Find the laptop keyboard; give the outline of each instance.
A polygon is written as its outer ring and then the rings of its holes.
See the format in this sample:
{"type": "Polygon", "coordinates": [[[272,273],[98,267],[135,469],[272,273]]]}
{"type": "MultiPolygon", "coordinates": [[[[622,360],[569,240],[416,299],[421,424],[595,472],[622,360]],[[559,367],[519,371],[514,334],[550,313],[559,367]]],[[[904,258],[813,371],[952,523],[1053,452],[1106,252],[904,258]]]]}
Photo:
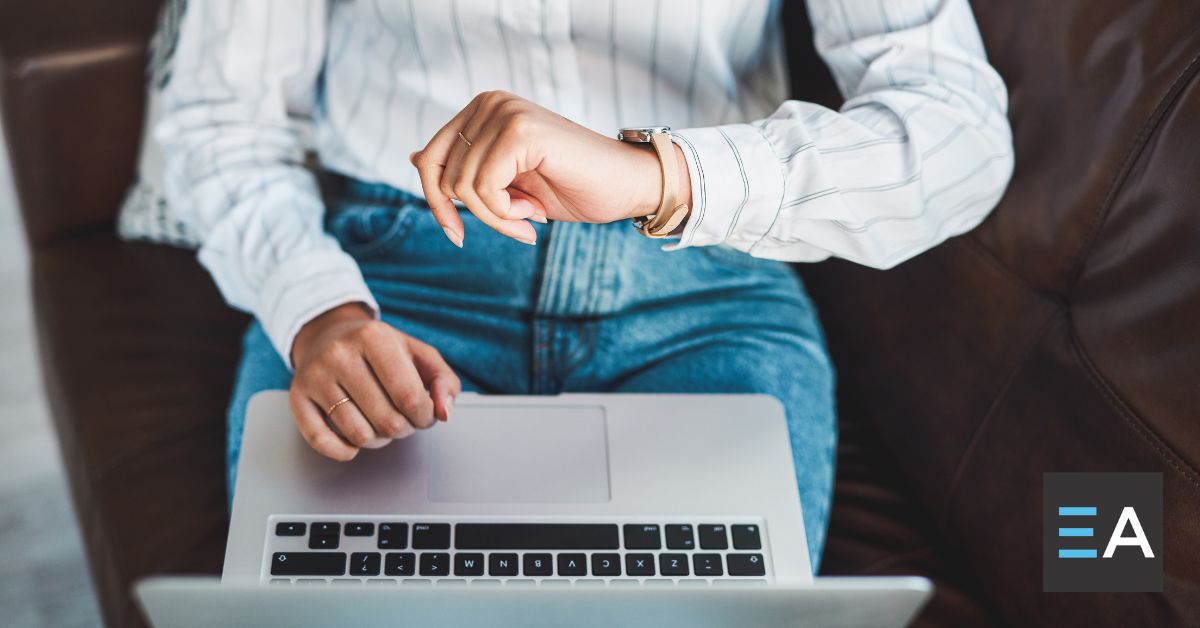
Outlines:
{"type": "Polygon", "coordinates": [[[331,584],[475,586],[644,586],[766,585],[772,578],[761,521],[750,519],[734,521],[609,523],[581,522],[436,521],[421,519],[359,517],[339,520],[330,517],[274,516],[269,519],[262,580],[274,584],[331,584]]]}

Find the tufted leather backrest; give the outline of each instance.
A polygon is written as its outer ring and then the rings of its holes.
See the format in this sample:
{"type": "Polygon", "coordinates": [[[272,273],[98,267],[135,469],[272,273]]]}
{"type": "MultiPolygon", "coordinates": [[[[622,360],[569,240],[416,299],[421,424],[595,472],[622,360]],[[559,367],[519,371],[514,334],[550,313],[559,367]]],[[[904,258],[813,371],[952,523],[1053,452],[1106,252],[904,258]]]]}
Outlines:
{"type": "Polygon", "coordinates": [[[837,261],[802,269],[822,313],[840,376],[841,420],[869,423],[879,433],[920,499],[937,516],[938,532],[950,552],[962,558],[993,606],[1015,623],[1132,625],[1200,623],[1200,384],[1200,162],[1195,145],[1200,141],[1200,3],[1162,0],[1021,2],[980,0],[973,3],[991,60],[1008,82],[1017,160],[1013,183],[998,208],[980,227],[884,274],[837,261]],[[1165,489],[1165,588],[1162,594],[1041,594],[1042,473],[1054,471],[1162,471],[1165,489]]]}

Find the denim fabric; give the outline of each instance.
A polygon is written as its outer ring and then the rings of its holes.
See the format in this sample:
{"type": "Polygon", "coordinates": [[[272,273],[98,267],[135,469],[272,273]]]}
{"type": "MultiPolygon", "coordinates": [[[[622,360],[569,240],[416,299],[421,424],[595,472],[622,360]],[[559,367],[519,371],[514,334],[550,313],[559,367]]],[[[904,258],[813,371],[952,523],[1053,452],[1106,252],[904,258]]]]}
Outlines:
{"type": "MultiPolygon", "coordinates": [[[[812,565],[816,568],[825,536],[832,490],[835,437],[833,373],[815,311],[798,278],[787,265],[715,246],[663,252],[661,242],[646,238],[624,223],[604,225],[561,223],[538,225],[538,244],[532,247],[499,235],[464,211],[465,248],[459,250],[447,240],[422,200],[386,186],[355,182],[328,215],[325,226],[358,262],[387,322],[439,349],[469,390],[499,394],[554,394],[566,391],[753,393],[771,394],[785,404],[812,565]]],[[[247,332],[228,424],[229,483],[234,484],[246,403],[259,390],[287,388],[291,375],[256,322],[247,332]]]]}

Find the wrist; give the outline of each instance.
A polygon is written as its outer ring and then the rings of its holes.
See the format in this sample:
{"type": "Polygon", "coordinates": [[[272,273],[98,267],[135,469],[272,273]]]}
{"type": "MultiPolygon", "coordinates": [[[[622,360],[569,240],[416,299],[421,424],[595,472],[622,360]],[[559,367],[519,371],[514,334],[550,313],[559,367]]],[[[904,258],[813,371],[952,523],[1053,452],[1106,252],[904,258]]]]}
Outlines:
{"type": "Polygon", "coordinates": [[[293,365],[299,365],[304,359],[307,354],[307,350],[324,330],[339,324],[352,321],[368,321],[374,319],[374,314],[366,304],[359,302],[352,302],[336,306],[318,315],[303,325],[293,340],[291,351],[291,360],[293,365]]]}

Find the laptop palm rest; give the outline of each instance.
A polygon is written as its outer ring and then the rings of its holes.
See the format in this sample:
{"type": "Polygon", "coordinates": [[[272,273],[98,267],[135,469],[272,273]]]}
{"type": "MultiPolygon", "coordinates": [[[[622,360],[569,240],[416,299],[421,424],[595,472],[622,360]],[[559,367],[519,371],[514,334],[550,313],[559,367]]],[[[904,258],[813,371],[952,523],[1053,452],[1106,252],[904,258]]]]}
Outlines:
{"type": "Polygon", "coordinates": [[[607,430],[604,409],[599,406],[488,406],[463,406],[450,421],[430,431],[431,449],[428,498],[435,502],[550,503],[557,502],[606,502],[611,500],[607,430]]]}

